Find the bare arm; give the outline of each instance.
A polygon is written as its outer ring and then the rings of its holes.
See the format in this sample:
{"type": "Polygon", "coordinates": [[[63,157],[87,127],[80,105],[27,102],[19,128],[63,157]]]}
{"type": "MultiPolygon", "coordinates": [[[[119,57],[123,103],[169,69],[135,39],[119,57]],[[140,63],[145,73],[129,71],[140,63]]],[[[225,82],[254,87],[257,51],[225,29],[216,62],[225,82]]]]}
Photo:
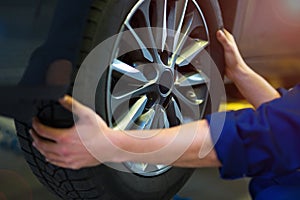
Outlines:
{"type": "Polygon", "coordinates": [[[93,111],[70,97],[66,97],[60,101],[63,106],[73,112],[79,119],[74,127],[67,129],[61,129],[53,128],[43,125],[35,118],[33,122],[33,129],[31,133],[34,141],[34,145],[47,159],[51,163],[61,167],[77,169],[84,167],[94,166],[106,162],[117,162],[132,161],[171,165],[185,167],[196,167],[219,166],[221,165],[216,155],[211,139],[207,121],[203,120],[167,129],[140,131],[123,131],[110,129],[102,119],[93,111]]]}
{"type": "Polygon", "coordinates": [[[143,135],[149,135],[150,137],[146,139],[140,138],[141,132],[139,131],[129,131],[130,135],[119,132],[122,136],[119,138],[122,149],[128,152],[134,152],[140,154],[140,155],[131,154],[131,153],[125,155],[120,161],[132,161],[163,164],[184,167],[212,167],[221,166],[220,162],[217,157],[215,150],[213,148],[213,144],[210,136],[209,127],[206,120],[200,120],[198,121],[171,128],[158,130],[151,130],[143,131],[143,135]],[[149,155],[148,152],[152,152],[149,155]]]}
{"type": "MultiPolygon", "coordinates": [[[[75,127],[68,129],[58,129],[45,126],[37,120],[33,120],[33,128],[32,135],[36,148],[52,163],[58,166],[76,169],[83,167],[94,166],[106,162],[120,162],[131,161],[173,165],[184,167],[195,167],[222,166],[217,157],[211,140],[209,127],[206,120],[201,120],[191,123],[167,129],[155,130],[133,131],[123,131],[110,129],[100,117],[92,110],[86,107],[70,97],[66,97],[60,101],[63,106],[79,117],[75,127]]],[[[226,74],[236,83],[238,87],[248,100],[256,107],[262,103],[277,97],[278,93],[263,79],[252,71],[244,62],[241,57],[232,36],[228,33],[224,34],[218,32],[218,37],[224,47],[227,67],[226,74]]]]}
{"type": "Polygon", "coordinates": [[[224,47],[226,66],[226,74],[235,84],[243,96],[256,108],[260,106],[261,104],[269,101],[279,97],[280,96],[278,92],[262,77],[256,73],[246,64],[241,56],[233,36],[229,32],[225,30],[217,32],[217,37],[220,42],[224,47]]]}

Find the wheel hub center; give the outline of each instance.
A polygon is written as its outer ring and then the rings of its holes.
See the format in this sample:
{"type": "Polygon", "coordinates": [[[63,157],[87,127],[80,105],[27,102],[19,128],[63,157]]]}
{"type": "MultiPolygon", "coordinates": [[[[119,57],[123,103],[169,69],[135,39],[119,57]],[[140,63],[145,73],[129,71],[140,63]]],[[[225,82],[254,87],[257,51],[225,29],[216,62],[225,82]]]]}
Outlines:
{"type": "Polygon", "coordinates": [[[173,74],[171,70],[165,70],[161,75],[158,83],[158,87],[159,89],[160,95],[164,96],[164,97],[169,95],[171,92],[174,85],[174,83],[173,74]]]}

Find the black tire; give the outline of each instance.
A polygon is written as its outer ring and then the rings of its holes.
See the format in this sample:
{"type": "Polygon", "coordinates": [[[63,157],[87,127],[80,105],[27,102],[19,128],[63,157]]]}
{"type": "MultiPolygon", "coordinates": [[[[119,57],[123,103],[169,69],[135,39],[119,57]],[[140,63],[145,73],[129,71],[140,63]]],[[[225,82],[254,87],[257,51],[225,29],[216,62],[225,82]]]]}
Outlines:
{"type": "MultiPolygon", "coordinates": [[[[181,168],[171,168],[166,172],[157,176],[149,177],[145,177],[130,173],[121,172],[102,165],[96,167],[77,170],[73,170],[57,167],[45,161],[44,157],[31,145],[32,140],[28,133],[31,125],[27,123],[18,122],[16,123],[19,140],[26,159],[37,178],[52,192],[63,199],[92,199],[115,200],[169,200],[184,184],[193,173],[193,169],[181,168]]],[[[137,0],[130,0],[126,1],[120,0],[94,0],[90,12],[87,22],[83,39],[83,45],[81,49],[81,60],[98,44],[107,38],[119,32],[122,25],[123,21],[132,7],[136,4],[137,0]]],[[[222,18],[217,0],[199,0],[198,2],[207,21],[211,40],[210,48],[211,56],[218,67],[221,73],[223,73],[223,65],[222,48],[217,41],[215,37],[215,32],[223,26],[222,18]]],[[[71,114],[64,110],[55,102],[38,104],[38,117],[44,123],[56,127],[69,127],[73,124],[71,114]]],[[[106,113],[102,110],[98,113],[105,119],[106,113]]],[[[105,85],[106,78],[102,79],[105,85]]]]}

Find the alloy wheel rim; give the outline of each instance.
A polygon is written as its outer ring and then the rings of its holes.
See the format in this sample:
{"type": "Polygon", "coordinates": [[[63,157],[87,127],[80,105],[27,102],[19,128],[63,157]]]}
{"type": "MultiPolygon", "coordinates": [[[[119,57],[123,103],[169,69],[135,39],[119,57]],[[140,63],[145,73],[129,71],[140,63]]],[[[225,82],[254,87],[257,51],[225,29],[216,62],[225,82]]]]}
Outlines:
{"type": "MultiPolygon", "coordinates": [[[[118,53],[122,46],[117,41],[111,64],[108,71],[106,105],[108,112],[108,120],[110,127],[120,130],[124,130],[135,129],[139,130],[167,128],[197,120],[202,118],[208,97],[208,92],[207,85],[209,81],[208,77],[200,70],[189,63],[203,51],[209,49],[210,42],[207,25],[201,10],[199,6],[195,0],[140,0],[135,5],[127,16],[122,28],[120,32],[125,31],[129,31],[136,42],[140,49],[118,57],[118,53]],[[135,30],[144,27],[159,27],[146,33],[147,40],[139,35],[135,30]],[[157,48],[146,48],[149,41],[157,48]]],[[[144,176],[150,177],[160,175],[172,167],[166,165],[130,162],[125,162],[124,165],[132,172],[144,176]]]]}

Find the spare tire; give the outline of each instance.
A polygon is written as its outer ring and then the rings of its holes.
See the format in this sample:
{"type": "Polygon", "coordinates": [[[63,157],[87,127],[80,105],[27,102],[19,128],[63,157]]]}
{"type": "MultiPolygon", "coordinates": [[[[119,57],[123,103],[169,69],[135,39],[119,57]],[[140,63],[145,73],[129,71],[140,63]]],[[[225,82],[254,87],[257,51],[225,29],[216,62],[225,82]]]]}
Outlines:
{"type": "MultiPolygon", "coordinates": [[[[112,128],[129,129],[165,128],[200,119],[208,112],[215,111],[210,109],[209,91],[206,84],[213,81],[209,76],[190,64],[193,59],[204,50],[209,53],[222,75],[223,73],[223,58],[222,48],[216,39],[215,34],[217,30],[223,27],[222,18],[217,0],[113,0],[93,0],[85,28],[82,43],[80,60],[84,59],[97,45],[113,35],[128,30],[141,49],[116,57],[116,49],[123,47],[118,41],[114,45],[114,51],[110,53],[112,62],[101,78],[98,86],[96,99],[98,103],[96,107],[97,113],[103,117],[112,128]],[[158,27],[164,29],[169,28],[182,33],[184,37],[188,37],[199,46],[181,44],[176,35],[168,36],[168,32],[157,35],[153,34],[155,44],[160,43],[157,48],[146,48],[142,45],[147,42],[133,30],[141,27],[158,27]],[[139,84],[139,88],[145,88],[145,90],[130,89],[114,93],[116,83],[121,81],[122,85],[134,82],[139,84]],[[120,101],[119,105],[125,102],[130,106],[126,109],[121,109],[111,105],[111,99],[127,95],[130,97],[120,101]],[[144,65],[148,65],[159,61],[163,69],[161,73],[154,67],[149,70],[142,69],[144,65]],[[190,110],[195,108],[200,112],[194,116],[193,112],[183,112],[183,106],[190,110]],[[154,83],[149,90],[148,86],[150,80],[161,80],[154,83]],[[180,52],[173,53],[179,43],[182,47],[180,52]],[[133,113],[134,117],[130,121],[125,113],[133,113]],[[164,73],[168,68],[172,68],[171,73],[164,73]],[[164,85],[172,85],[172,90],[164,85]],[[172,81],[166,83],[167,78],[172,81]],[[129,73],[135,70],[135,74],[129,73]]],[[[20,122],[16,122],[19,140],[26,159],[37,178],[51,191],[63,199],[69,199],[150,200],[171,199],[193,173],[193,169],[135,163],[123,163],[130,173],[116,170],[105,165],[77,170],[64,169],[46,162],[44,158],[31,144],[32,140],[28,133],[31,124],[20,122]]],[[[57,102],[39,102],[37,116],[43,123],[56,127],[69,127],[73,125],[72,115],[60,107],[57,102]]]]}

